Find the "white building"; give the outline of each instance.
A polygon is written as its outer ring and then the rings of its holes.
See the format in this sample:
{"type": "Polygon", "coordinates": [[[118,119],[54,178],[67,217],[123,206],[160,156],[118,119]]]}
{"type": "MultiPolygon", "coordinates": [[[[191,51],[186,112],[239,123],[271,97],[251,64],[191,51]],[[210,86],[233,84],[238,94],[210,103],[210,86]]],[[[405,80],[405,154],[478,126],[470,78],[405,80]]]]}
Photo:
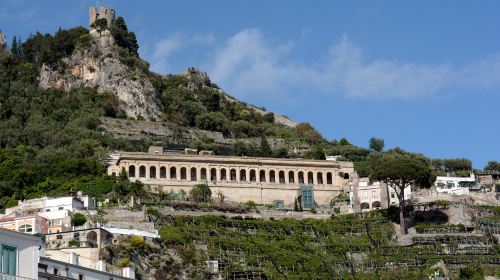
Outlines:
{"type": "Polygon", "coordinates": [[[43,254],[42,240],[38,237],[31,235],[16,232],[2,229],[0,229],[0,279],[18,279],[18,277],[23,277],[27,279],[38,279],[38,261],[40,254],[43,254]],[[15,276],[12,278],[9,276],[15,276]]]}
{"type": "Polygon", "coordinates": [[[79,256],[75,254],[71,254],[68,262],[65,262],[45,257],[40,257],[40,261],[38,264],[38,279],[41,280],[64,279],[93,280],[110,280],[108,279],[124,280],[135,279],[135,272],[132,268],[128,267],[118,272],[122,275],[105,271],[105,265],[103,260],[101,270],[84,267],[79,265],[79,256]]]}
{"type": "Polygon", "coordinates": [[[469,177],[463,177],[441,176],[437,176],[435,183],[437,194],[463,195],[469,194],[469,187],[476,185],[476,180],[475,176],[472,172],[469,177]]]}
{"type": "Polygon", "coordinates": [[[27,200],[23,201],[19,201],[17,206],[5,209],[5,216],[9,216],[26,214],[39,213],[44,213],[50,219],[61,218],[61,212],[55,214],[51,214],[58,211],[63,211],[67,210],[73,212],[77,209],[93,208],[92,199],[88,196],[82,196],[80,192],[78,196],[70,196],[54,198],[45,197],[27,200]]]}
{"type": "MultiPolygon", "coordinates": [[[[369,178],[362,178],[353,180],[350,186],[350,192],[349,192],[351,207],[354,212],[361,211],[369,211],[375,209],[386,208],[390,205],[399,205],[399,201],[394,188],[388,186],[382,182],[370,182],[369,178]]],[[[411,199],[411,186],[404,189],[404,199],[407,200],[411,199]]]]}
{"type": "Polygon", "coordinates": [[[129,267],[113,270],[104,261],[100,261],[97,269],[85,267],[80,265],[80,255],[73,252],[69,252],[66,259],[62,260],[58,260],[45,256],[45,248],[42,241],[39,237],[18,232],[0,229],[0,279],[11,280],[17,279],[28,280],[70,279],[87,280],[111,280],[109,279],[124,280],[135,279],[135,272],[133,268],[129,267]]]}

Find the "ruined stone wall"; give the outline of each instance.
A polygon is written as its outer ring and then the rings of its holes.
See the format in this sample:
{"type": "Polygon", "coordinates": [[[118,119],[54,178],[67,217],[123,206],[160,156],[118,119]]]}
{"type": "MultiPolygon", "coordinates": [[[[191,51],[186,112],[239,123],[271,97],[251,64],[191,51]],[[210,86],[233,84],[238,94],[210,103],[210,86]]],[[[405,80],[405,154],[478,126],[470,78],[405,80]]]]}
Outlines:
{"type": "Polygon", "coordinates": [[[89,7],[89,26],[91,26],[96,20],[101,19],[106,19],[107,23],[109,28],[112,22],[115,18],[115,11],[112,9],[108,7],[101,7],[97,8],[92,6],[93,7],[89,7]]]}
{"type": "Polygon", "coordinates": [[[4,33],[1,33],[0,31],[0,54],[8,50],[6,39],[4,33]]]}

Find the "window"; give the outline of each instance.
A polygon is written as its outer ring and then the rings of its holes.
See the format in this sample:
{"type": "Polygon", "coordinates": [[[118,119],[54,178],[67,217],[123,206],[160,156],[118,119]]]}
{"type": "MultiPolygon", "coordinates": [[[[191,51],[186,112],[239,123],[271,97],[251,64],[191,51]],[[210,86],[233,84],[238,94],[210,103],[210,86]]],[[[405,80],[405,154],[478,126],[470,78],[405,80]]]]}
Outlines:
{"type": "Polygon", "coordinates": [[[332,173],[331,172],[327,172],[327,184],[332,184],[332,173]]]}
{"type": "Polygon", "coordinates": [[[274,183],[276,181],[275,178],[275,171],[271,170],[269,173],[269,182],[274,183]]]}
{"type": "Polygon", "coordinates": [[[83,274],[79,274],[78,276],[78,280],[84,280],[84,275],[83,274]]]}
{"type": "Polygon", "coordinates": [[[59,269],[57,268],[53,268],[53,273],[54,275],[58,275],[59,273],[59,269]]]}
{"type": "Polygon", "coordinates": [[[318,172],[317,175],[317,183],[319,184],[323,184],[323,176],[321,172],[318,172]]]}
{"type": "Polygon", "coordinates": [[[393,193],[391,193],[391,198],[395,198],[395,194],[393,193]]]}
{"type": "Polygon", "coordinates": [[[63,207],[58,207],[58,210],[63,210],[65,208],[63,207]]]}
{"type": "Polygon", "coordinates": [[[364,198],[368,198],[368,192],[364,191],[366,192],[363,192],[363,196],[364,198]]]}
{"type": "MultiPolygon", "coordinates": [[[[57,234],[56,239],[62,240],[63,235],[62,237],[62,235],[58,235],[57,234]]],[[[59,231],[58,230],[58,232],[59,232],[59,231]]]]}
{"type": "Polygon", "coordinates": [[[45,212],[50,212],[50,209],[46,209],[45,212]]]}
{"type": "Polygon", "coordinates": [[[194,167],[193,166],[190,170],[190,181],[197,181],[197,169],[194,167]]]}
{"type": "Polygon", "coordinates": [[[18,231],[24,233],[29,233],[33,232],[33,228],[32,226],[28,224],[24,224],[19,227],[18,231]]]}
{"type": "Polygon", "coordinates": [[[0,245],[0,258],[3,262],[0,262],[0,272],[9,275],[16,275],[17,271],[16,266],[17,266],[16,255],[17,251],[15,247],[13,247],[5,245],[0,245]]]}
{"type": "Polygon", "coordinates": [[[166,167],[160,167],[160,178],[166,178],[166,167]]]}
{"type": "Polygon", "coordinates": [[[129,172],[128,176],[131,177],[135,177],[135,166],[131,165],[133,166],[129,166],[129,170],[128,174],[129,172]]]}
{"type": "Polygon", "coordinates": [[[150,169],[150,178],[152,179],[156,179],[156,168],[155,166],[151,166],[150,169]]]}
{"type": "Polygon", "coordinates": [[[146,177],[146,167],[144,166],[140,166],[139,169],[139,177],[144,178],[146,177]]]}
{"type": "Polygon", "coordinates": [[[372,198],[375,198],[376,196],[376,191],[372,191],[372,198]]]}

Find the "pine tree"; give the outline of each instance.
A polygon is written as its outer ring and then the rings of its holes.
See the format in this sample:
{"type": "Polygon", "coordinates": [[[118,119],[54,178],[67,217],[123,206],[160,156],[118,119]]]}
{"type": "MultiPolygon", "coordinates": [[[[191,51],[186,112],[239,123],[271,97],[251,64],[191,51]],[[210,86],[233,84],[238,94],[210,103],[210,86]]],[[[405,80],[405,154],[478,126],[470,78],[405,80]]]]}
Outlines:
{"type": "Polygon", "coordinates": [[[267,157],[271,157],[272,155],[272,150],[265,136],[262,136],[261,139],[260,148],[260,152],[261,156],[267,157]]]}
{"type": "Polygon", "coordinates": [[[20,52],[19,53],[19,48],[18,41],[16,36],[14,36],[13,39],[11,46],[11,54],[16,58],[20,58],[19,54],[20,52]]]}

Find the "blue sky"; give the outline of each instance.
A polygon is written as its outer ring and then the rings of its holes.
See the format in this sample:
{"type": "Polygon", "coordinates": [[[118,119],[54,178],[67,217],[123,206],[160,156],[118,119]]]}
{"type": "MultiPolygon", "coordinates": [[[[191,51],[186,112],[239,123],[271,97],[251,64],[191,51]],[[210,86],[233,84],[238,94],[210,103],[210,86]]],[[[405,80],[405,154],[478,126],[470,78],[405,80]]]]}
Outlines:
{"type": "MultiPolygon", "coordinates": [[[[208,72],[212,80],[232,95],[242,100],[286,115],[295,120],[310,122],[328,139],[345,137],[355,145],[366,146],[371,136],[384,138],[388,148],[398,146],[408,150],[423,153],[430,157],[448,158],[463,157],[471,159],[476,168],[482,168],[488,160],[500,160],[500,32],[499,1],[351,1],[306,1],[264,0],[242,1],[227,0],[211,1],[132,1],[100,0],[99,4],[110,6],[126,19],[129,29],[135,32],[139,40],[141,56],[149,61],[154,70],[163,74],[176,73],[193,66],[208,72]]],[[[0,29],[7,34],[9,40],[15,35],[25,38],[36,31],[53,33],[60,27],[67,28],[79,25],[88,26],[87,8],[96,1],[43,0],[0,0],[0,29]]]]}

